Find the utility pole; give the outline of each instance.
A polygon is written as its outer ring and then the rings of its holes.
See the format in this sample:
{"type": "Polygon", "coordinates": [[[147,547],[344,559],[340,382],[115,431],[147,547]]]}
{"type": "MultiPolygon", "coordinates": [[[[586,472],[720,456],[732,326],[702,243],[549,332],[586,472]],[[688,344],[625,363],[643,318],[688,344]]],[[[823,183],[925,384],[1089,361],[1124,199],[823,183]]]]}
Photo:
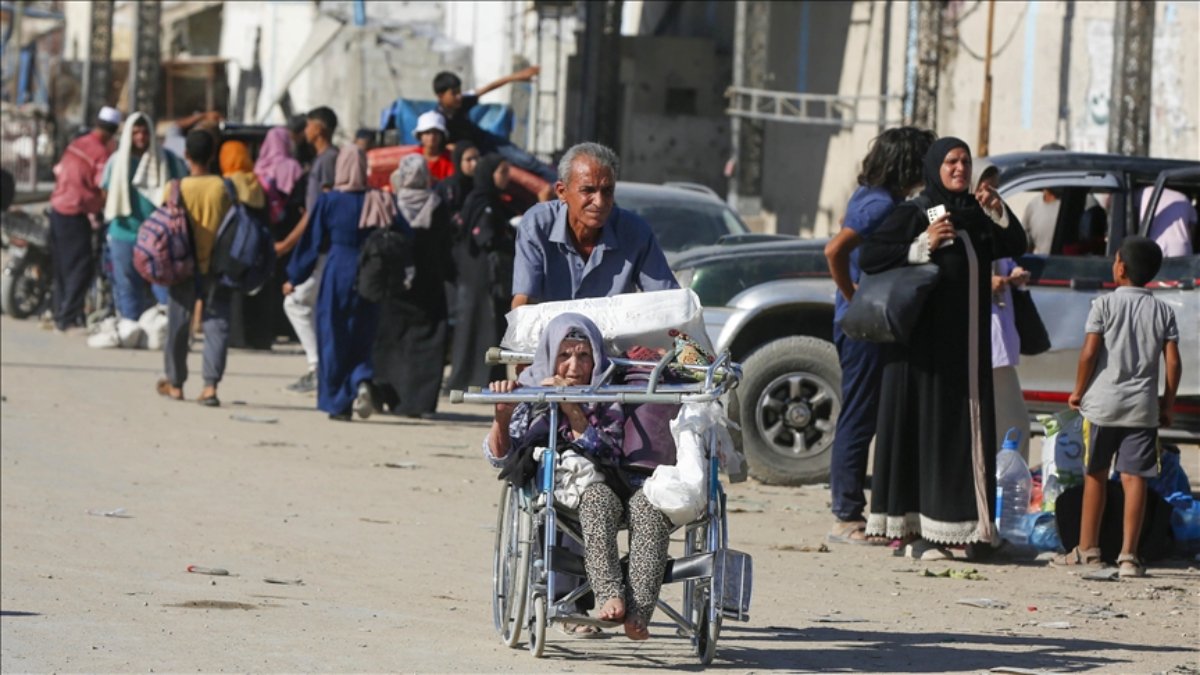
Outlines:
{"type": "Polygon", "coordinates": [[[598,95],[596,101],[595,140],[620,152],[621,103],[622,100],[620,78],[621,51],[620,47],[623,0],[606,0],[603,4],[602,27],[600,37],[600,52],[598,56],[598,95]]]}
{"type": "Polygon", "coordinates": [[[10,101],[14,104],[18,103],[20,92],[20,53],[23,47],[22,23],[25,7],[25,0],[19,0],[13,4],[11,14],[11,30],[7,41],[4,58],[8,63],[13,65],[10,71],[11,77],[11,84],[10,101]]]}
{"type": "Polygon", "coordinates": [[[1115,9],[1111,97],[1110,101],[1108,149],[1110,153],[1131,156],[1148,156],[1150,147],[1152,65],[1155,11],[1154,0],[1124,0],[1117,3],[1115,9]]]}
{"type": "Polygon", "coordinates": [[[82,94],[83,108],[83,126],[90,126],[101,108],[109,103],[108,99],[112,81],[111,59],[114,0],[92,0],[91,5],[90,35],[84,71],[82,94]]]}
{"type": "MultiPolygon", "coordinates": [[[[733,116],[731,126],[734,172],[730,182],[728,200],[732,208],[745,215],[756,215],[761,212],[763,148],[766,124],[761,120],[733,116]]],[[[770,10],[770,3],[759,0],[738,0],[735,11],[735,24],[733,78],[733,86],[767,89],[767,56],[770,10]]]]}
{"type": "Polygon", "coordinates": [[[160,42],[161,36],[161,3],[157,0],[144,0],[134,5],[135,18],[132,67],[130,73],[129,84],[130,90],[128,100],[132,111],[141,111],[157,121],[156,106],[160,81],[161,67],[160,42]]]}
{"type": "Polygon", "coordinates": [[[988,0],[988,16],[986,38],[984,89],[980,111],[979,138],[975,151],[978,157],[986,157],[989,153],[990,121],[990,114],[992,95],[992,57],[994,26],[995,0],[988,0]]]}
{"type": "Polygon", "coordinates": [[[912,124],[925,129],[937,129],[937,98],[939,86],[943,3],[941,0],[928,0],[917,4],[917,62],[912,124]]]}

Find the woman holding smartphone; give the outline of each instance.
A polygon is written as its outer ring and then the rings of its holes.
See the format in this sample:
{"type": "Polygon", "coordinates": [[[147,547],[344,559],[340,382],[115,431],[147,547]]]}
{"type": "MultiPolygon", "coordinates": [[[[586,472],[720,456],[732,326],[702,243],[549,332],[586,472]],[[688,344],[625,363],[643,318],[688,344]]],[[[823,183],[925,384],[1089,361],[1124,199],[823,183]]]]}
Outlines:
{"type": "Polygon", "coordinates": [[[971,192],[972,160],[969,147],[960,139],[948,137],[937,140],[923,158],[925,186],[920,199],[897,206],[873,237],[864,243],[860,260],[863,271],[876,273],[906,264],[937,264],[941,277],[924,304],[909,344],[891,346],[883,370],[870,510],[866,535],[911,540],[910,555],[927,560],[949,557],[944,547],[997,541],[993,520],[996,442],[991,371],[991,263],[995,259],[1019,255],[1026,250],[1026,233],[990,184],[971,192]],[[931,208],[944,207],[945,212],[929,217],[931,208]]]}

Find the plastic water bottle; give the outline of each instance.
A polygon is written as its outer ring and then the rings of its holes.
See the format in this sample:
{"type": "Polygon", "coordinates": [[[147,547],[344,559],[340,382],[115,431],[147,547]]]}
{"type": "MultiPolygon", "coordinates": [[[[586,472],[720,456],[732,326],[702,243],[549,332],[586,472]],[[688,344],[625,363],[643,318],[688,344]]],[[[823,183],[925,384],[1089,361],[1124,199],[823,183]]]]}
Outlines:
{"type": "Polygon", "coordinates": [[[1051,513],[1033,513],[1028,515],[1026,525],[1029,531],[1028,543],[1038,551],[1057,551],[1062,549],[1061,540],[1057,528],[1055,515],[1051,513]]]}
{"type": "Polygon", "coordinates": [[[1002,538],[1014,544],[1023,545],[1028,542],[1028,531],[1025,527],[1030,502],[1031,476],[1029,469],[1019,450],[1020,431],[1015,427],[1008,430],[997,458],[997,480],[995,512],[997,529],[1002,538]]]}

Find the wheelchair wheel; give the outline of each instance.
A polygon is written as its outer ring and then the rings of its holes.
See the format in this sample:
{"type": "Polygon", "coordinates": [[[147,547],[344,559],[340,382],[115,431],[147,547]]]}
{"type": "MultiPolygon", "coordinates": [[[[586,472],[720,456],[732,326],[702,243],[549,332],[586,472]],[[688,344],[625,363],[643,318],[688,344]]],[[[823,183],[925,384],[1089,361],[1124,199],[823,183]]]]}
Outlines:
{"type": "Polygon", "coordinates": [[[535,658],[543,658],[545,645],[545,636],[547,624],[547,598],[543,595],[537,595],[532,598],[533,605],[530,619],[528,647],[531,653],[535,658]]]}
{"type": "Polygon", "coordinates": [[[495,627],[506,647],[513,648],[518,643],[524,618],[529,572],[529,524],[528,514],[520,508],[520,491],[505,483],[499,503],[493,566],[493,615],[495,627]]]}
{"type": "Polygon", "coordinates": [[[703,665],[708,666],[716,655],[716,648],[719,637],[722,619],[720,609],[714,605],[711,595],[711,586],[707,585],[702,589],[704,596],[703,600],[697,603],[699,621],[696,626],[695,651],[703,665]]]}

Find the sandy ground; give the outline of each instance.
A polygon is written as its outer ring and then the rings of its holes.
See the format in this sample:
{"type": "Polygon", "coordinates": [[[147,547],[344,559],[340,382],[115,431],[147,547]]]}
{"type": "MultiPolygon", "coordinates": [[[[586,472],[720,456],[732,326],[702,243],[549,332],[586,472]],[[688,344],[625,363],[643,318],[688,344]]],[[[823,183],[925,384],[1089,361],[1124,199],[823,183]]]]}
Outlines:
{"type": "MultiPolygon", "coordinates": [[[[444,416],[432,423],[373,417],[369,422],[334,423],[312,410],[312,400],[281,392],[303,365],[296,353],[232,353],[219,410],[160,399],[151,390],[162,361],[159,353],[89,350],[80,335],[59,336],[4,317],[2,326],[0,496],[1,521],[0,666],[4,672],[325,671],[329,672],[610,671],[699,668],[686,643],[658,619],[651,642],[636,644],[623,639],[573,640],[552,632],[545,660],[501,647],[490,622],[490,565],[498,483],[478,452],[488,419],[484,407],[443,405],[444,416]],[[226,568],[228,578],[187,573],[187,565],[226,568]],[[266,583],[265,579],[302,580],[302,585],[266,583]],[[89,515],[124,508],[123,517],[89,515]]],[[[747,482],[729,487],[733,546],[754,555],[756,570],[751,622],[726,624],[713,670],[739,671],[979,672],[999,668],[1053,671],[1200,672],[1200,564],[1183,559],[1155,567],[1144,581],[1094,582],[1032,562],[1003,564],[923,563],[892,556],[886,548],[842,546],[818,551],[829,522],[827,489],[770,487],[747,482]],[[921,572],[971,566],[987,578],[976,581],[921,576],[921,572]],[[1006,608],[978,608],[958,603],[974,597],[1008,603],[1006,608]]],[[[1200,452],[1188,447],[1184,464],[1192,477],[1200,476],[1200,452]]]]}

